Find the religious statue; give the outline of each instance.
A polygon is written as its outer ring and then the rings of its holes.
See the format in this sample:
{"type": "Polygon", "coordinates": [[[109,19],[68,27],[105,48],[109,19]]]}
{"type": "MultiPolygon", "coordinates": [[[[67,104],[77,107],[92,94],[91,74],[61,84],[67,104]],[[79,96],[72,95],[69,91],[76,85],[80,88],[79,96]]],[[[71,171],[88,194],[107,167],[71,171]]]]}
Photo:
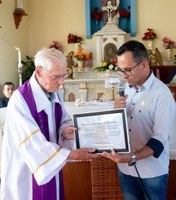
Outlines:
{"type": "Polygon", "coordinates": [[[116,56],[117,49],[115,45],[111,43],[110,43],[106,45],[104,49],[104,61],[109,62],[112,60],[117,59],[117,54],[116,56]]]}
{"type": "Polygon", "coordinates": [[[111,1],[107,1],[107,5],[102,7],[103,12],[104,11],[107,11],[107,19],[108,17],[107,21],[110,22],[112,22],[112,12],[117,10],[119,5],[119,0],[116,0],[116,4],[117,5],[113,6],[111,1]]]}
{"type": "Polygon", "coordinates": [[[150,65],[163,65],[163,62],[162,57],[160,53],[158,48],[156,48],[154,53],[151,49],[147,49],[148,56],[150,65]]]}
{"type": "Polygon", "coordinates": [[[67,73],[69,74],[67,78],[72,79],[73,79],[73,68],[75,63],[73,59],[74,53],[74,51],[70,51],[72,52],[69,52],[67,56],[66,55],[68,65],[67,66],[67,73]]]}

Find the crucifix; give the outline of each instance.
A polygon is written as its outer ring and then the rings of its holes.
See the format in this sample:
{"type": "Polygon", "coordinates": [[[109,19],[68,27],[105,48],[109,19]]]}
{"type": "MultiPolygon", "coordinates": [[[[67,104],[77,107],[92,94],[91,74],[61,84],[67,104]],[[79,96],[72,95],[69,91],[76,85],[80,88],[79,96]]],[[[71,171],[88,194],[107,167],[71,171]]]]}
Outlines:
{"type": "Polygon", "coordinates": [[[112,11],[113,11],[117,10],[117,6],[113,6],[111,3],[111,1],[108,1],[107,4],[107,6],[102,7],[103,12],[104,11],[107,11],[108,15],[108,22],[112,22],[112,18],[111,15],[112,11]]]}

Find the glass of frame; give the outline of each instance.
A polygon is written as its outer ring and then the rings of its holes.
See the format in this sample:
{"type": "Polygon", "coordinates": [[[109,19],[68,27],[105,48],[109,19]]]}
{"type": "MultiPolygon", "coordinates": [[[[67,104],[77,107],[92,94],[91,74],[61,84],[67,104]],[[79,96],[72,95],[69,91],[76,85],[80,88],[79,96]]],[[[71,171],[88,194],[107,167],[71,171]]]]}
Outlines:
{"type": "Polygon", "coordinates": [[[124,108],[122,109],[117,109],[101,111],[76,114],[73,115],[74,126],[78,128],[75,132],[76,147],[79,148],[94,148],[96,149],[95,153],[101,153],[104,151],[111,152],[112,148],[113,149],[117,152],[125,153],[129,153],[130,151],[129,137],[127,121],[126,109],[124,108]]]}

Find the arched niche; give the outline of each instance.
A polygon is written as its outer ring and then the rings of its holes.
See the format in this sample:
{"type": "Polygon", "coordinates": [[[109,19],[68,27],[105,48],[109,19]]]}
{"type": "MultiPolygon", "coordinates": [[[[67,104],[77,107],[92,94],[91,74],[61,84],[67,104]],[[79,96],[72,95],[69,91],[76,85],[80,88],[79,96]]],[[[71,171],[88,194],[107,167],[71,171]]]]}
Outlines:
{"type": "MultiPolygon", "coordinates": [[[[106,0],[85,0],[86,19],[86,37],[87,39],[91,39],[93,34],[100,30],[104,25],[104,18],[102,18],[96,25],[96,21],[91,17],[91,13],[93,12],[96,7],[100,10],[102,9],[102,6],[105,1],[108,1],[106,0]]],[[[120,0],[119,10],[120,9],[128,10],[129,5],[130,7],[130,16],[127,21],[124,17],[120,17],[119,20],[119,28],[126,32],[126,31],[129,32],[131,37],[135,37],[136,35],[136,0],[120,0]]],[[[112,0],[112,4],[114,5],[115,0],[112,0]]]]}

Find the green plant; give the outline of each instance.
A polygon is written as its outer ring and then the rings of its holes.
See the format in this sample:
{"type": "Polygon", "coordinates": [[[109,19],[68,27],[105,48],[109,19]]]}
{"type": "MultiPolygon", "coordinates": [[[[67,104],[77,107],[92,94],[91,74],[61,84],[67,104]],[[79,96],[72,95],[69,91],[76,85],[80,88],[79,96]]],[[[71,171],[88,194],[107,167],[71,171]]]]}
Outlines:
{"type": "Polygon", "coordinates": [[[32,57],[26,56],[26,61],[22,60],[23,69],[22,76],[22,81],[23,83],[30,78],[33,73],[35,69],[34,58],[32,57]]]}

